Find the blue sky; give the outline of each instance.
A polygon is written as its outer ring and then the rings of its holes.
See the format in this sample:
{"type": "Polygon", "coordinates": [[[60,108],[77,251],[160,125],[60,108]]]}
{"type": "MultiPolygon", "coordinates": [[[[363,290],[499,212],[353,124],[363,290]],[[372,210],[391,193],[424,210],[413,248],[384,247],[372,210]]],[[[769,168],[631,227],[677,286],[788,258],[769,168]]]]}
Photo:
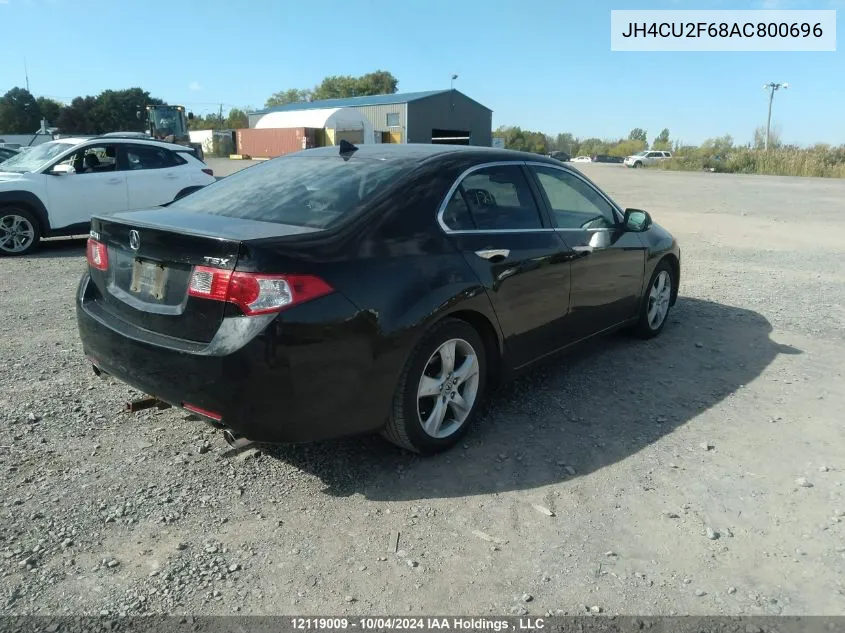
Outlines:
{"type": "Polygon", "coordinates": [[[551,133],[570,131],[577,136],[620,137],[634,127],[646,128],[651,139],[665,126],[673,137],[689,143],[728,133],[741,143],[750,140],[756,126],[765,123],[767,100],[763,82],[790,82],[790,90],[776,95],[773,120],[788,143],[845,142],[845,52],[788,53],[654,53],[610,52],[610,9],[837,9],[837,31],[842,28],[845,0],[265,0],[139,0],[0,0],[0,24],[4,51],[0,69],[0,92],[24,83],[24,51],[33,93],[65,100],[111,88],[141,87],[170,103],[182,103],[199,114],[233,106],[262,106],[266,97],[279,89],[312,87],[328,74],[358,75],[381,68],[397,76],[401,92],[447,88],[452,72],[460,75],[454,87],[494,110],[493,125],[510,124],[551,133]]]}

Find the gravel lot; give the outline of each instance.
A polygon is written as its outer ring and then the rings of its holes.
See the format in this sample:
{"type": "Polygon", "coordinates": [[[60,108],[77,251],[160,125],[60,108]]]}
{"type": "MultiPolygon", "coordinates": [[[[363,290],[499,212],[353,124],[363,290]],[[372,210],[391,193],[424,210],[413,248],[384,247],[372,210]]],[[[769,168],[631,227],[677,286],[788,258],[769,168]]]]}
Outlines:
{"type": "Polygon", "coordinates": [[[548,365],[500,391],[463,447],[431,459],[416,458],[372,437],[233,455],[218,433],[174,409],[124,415],[123,402],[138,395],[115,381],[97,379],[81,354],[72,298],[84,265],[84,241],[53,241],[35,256],[0,260],[0,292],[5,334],[0,352],[0,464],[5,488],[0,516],[0,612],[7,614],[230,614],[542,614],[551,613],[834,615],[845,612],[843,369],[845,365],[845,181],[673,173],[588,164],[581,168],[623,204],[647,209],[682,241],[682,296],[662,336],[648,343],[616,335],[548,365]]]}

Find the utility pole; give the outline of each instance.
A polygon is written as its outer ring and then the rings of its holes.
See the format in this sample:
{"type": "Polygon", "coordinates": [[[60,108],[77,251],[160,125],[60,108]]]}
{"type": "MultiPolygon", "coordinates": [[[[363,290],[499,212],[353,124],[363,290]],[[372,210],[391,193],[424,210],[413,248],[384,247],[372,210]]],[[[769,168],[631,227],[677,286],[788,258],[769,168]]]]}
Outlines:
{"type": "Polygon", "coordinates": [[[26,87],[27,92],[29,92],[30,88],[28,76],[28,70],[27,66],[26,57],[24,56],[25,77],[26,87]]]}
{"type": "Polygon", "coordinates": [[[781,88],[788,89],[788,83],[781,83],[771,82],[763,85],[763,89],[769,91],[768,117],[767,121],[765,143],[765,151],[769,150],[768,149],[770,139],[771,117],[773,100],[775,92],[781,88]]]}

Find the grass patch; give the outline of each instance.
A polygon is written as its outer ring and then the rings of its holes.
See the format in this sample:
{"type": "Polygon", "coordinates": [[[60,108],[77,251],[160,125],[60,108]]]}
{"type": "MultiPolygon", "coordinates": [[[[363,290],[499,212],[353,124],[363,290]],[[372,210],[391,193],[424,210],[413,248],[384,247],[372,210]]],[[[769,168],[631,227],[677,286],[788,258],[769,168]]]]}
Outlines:
{"type": "Polygon", "coordinates": [[[727,173],[837,178],[845,178],[845,146],[834,148],[824,146],[808,149],[775,149],[768,151],[744,148],[731,150],[726,156],[719,158],[710,156],[693,154],[670,159],[655,165],[661,169],[680,171],[700,171],[704,170],[727,173]]]}

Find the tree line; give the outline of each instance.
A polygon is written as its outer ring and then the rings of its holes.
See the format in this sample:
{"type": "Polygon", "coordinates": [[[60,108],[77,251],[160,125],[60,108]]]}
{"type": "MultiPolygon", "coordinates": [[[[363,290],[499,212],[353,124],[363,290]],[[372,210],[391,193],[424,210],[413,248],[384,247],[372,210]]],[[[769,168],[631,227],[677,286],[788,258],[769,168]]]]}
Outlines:
{"type": "Polygon", "coordinates": [[[247,111],[238,108],[231,108],[225,116],[221,113],[202,116],[196,116],[188,122],[189,130],[232,129],[240,129],[249,127],[247,111]]]}
{"type": "Polygon", "coordinates": [[[351,76],[329,76],[323,79],[321,83],[310,89],[291,88],[273,93],[265,102],[266,108],[293,103],[339,98],[385,94],[393,94],[397,92],[398,79],[389,72],[382,70],[377,70],[357,77],[351,76]]]}
{"type": "MultiPolygon", "coordinates": [[[[35,97],[26,89],[16,86],[0,98],[0,133],[35,133],[43,119],[64,134],[99,134],[114,131],[144,131],[146,122],[137,118],[136,111],[146,105],[159,105],[165,102],[139,87],[117,90],[106,90],[95,96],[79,96],[64,104],[46,97],[35,97]]],[[[689,155],[696,154],[721,155],[736,147],[759,149],[765,145],[765,127],[755,130],[753,144],[737,147],[730,136],[709,139],[699,146],[686,145],[671,139],[669,130],[665,128],[649,142],[647,130],[640,128],[633,128],[625,139],[603,139],[595,137],[579,138],[570,133],[551,135],[514,126],[500,126],[492,135],[504,139],[505,148],[544,154],[561,150],[571,156],[604,154],[614,156],[627,156],[646,149],[667,150],[689,155]]],[[[291,88],[273,93],[265,102],[265,108],[297,102],[359,96],[396,93],[399,81],[391,72],[377,70],[360,76],[338,75],[326,77],[311,89],[291,88]]],[[[233,108],[225,115],[221,112],[196,117],[189,121],[189,129],[236,129],[248,127],[248,115],[244,109],[233,108]]],[[[769,143],[770,148],[782,148],[779,130],[773,130],[769,143]]]]}
{"type": "MultiPolygon", "coordinates": [[[[0,97],[0,133],[34,134],[40,128],[42,119],[46,119],[49,127],[58,128],[62,134],[100,134],[117,131],[145,131],[146,121],[137,117],[137,111],[148,105],[161,105],[165,102],[139,87],[120,90],[106,90],[95,96],[79,96],[64,104],[46,97],[35,97],[26,89],[16,86],[0,97]]],[[[190,129],[248,128],[248,117],[244,110],[233,108],[226,115],[216,114],[197,117],[188,122],[190,129]]]]}
{"type": "Polygon", "coordinates": [[[543,154],[558,151],[565,152],[571,156],[603,154],[613,156],[627,156],[646,149],[671,150],[678,146],[670,141],[670,131],[664,128],[649,144],[646,130],[639,128],[632,129],[627,138],[611,140],[592,137],[580,139],[569,133],[562,133],[552,136],[541,132],[525,130],[517,126],[500,126],[492,135],[504,139],[505,148],[543,154]]]}
{"type": "Polygon", "coordinates": [[[144,131],[144,122],[136,117],[137,110],[147,105],[164,104],[162,100],[151,96],[149,92],[139,88],[131,88],[123,90],[106,90],[95,96],[78,96],[67,105],[45,97],[36,98],[27,89],[16,87],[8,91],[0,100],[0,131],[7,133],[35,133],[40,127],[42,119],[46,119],[49,127],[57,127],[65,134],[99,134],[114,131],[144,131]]]}
{"type": "MultiPolygon", "coordinates": [[[[99,134],[115,131],[144,131],[146,122],[137,118],[136,111],[146,105],[159,105],[165,102],[139,87],[120,90],[106,90],[95,96],[77,96],[68,105],[46,97],[36,97],[24,88],[14,87],[0,98],[0,133],[35,133],[40,127],[42,119],[46,119],[49,127],[56,127],[64,134],[99,134]]],[[[381,94],[392,94],[397,92],[398,79],[388,71],[378,70],[357,77],[339,75],[326,77],[311,89],[290,88],[273,93],[265,102],[265,108],[296,102],[381,94]]],[[[248,117],[245,109],[233,108],[225,116],[222,112],[196,117],[189,121],[189,129],[235,129],[248,127],[248,117]]]]}
{"type": "MultiPolygon", "coordinates": [[[[543,154],[559,151],[565,152],[572,157],[581,156],[606,155],[620,157],[628,156],[644,150],[662,150],[671,151],[675,154],[718,157],[726,155],[734,149],[762,150],[765,146],[766,130],[764,125],[755,129],[752,142],[744,145],[736,144],[732,136],[726,135],[707,139],[699,145],[684,144],[678,140],[671,140],[669,128],[664,128],[649,144],[647,131],[641,128],[633,128],[626,139],[579,138],[570,133],[561,133],[553,136],[537,131],[524,130],[517,126],[502,126],[493,132],[493,136],[503,138],[507,149],[543,154]]],[[[799,149],[792,146],[787,147],[782,143],[780,130],[775,128],[770,131],[768,147],[772,149],[799,149]]]]}

